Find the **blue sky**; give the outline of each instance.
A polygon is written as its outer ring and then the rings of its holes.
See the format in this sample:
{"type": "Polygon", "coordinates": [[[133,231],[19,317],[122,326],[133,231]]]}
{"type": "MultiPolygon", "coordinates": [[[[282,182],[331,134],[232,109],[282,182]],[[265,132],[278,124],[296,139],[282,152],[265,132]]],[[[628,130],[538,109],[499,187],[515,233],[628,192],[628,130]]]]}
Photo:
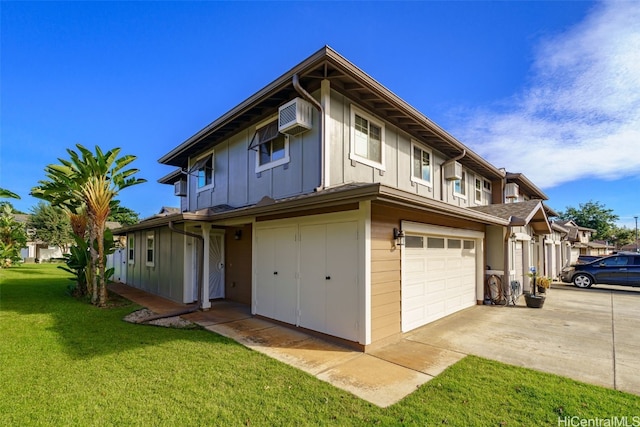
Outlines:
{"type": "Polygon", "coordinates": [[[582,2],[463,2],[1,2],[1,111],[0,186],[21,194],[22,200],[12,201],[17,208],[27,211],[38,202],[27,194],[44,176],[44,166],[66,157],[65,149],[79,143],[88,147],[121,148],[123,153],[139,156],[134,164],[148,183],[122,191],[121,203],[147,217],[157,212],[163,205],[178,206],[172,187],[155,183],[173,169],[156,163],[158,158],[326,44],[330,46],[495,165],[525,174],[549,195],[549,205],[558,211],[590,200],[599,201],[620,216],[619,224],[634,227],[633,217],[640,212],[640,2],[582,2]]]}

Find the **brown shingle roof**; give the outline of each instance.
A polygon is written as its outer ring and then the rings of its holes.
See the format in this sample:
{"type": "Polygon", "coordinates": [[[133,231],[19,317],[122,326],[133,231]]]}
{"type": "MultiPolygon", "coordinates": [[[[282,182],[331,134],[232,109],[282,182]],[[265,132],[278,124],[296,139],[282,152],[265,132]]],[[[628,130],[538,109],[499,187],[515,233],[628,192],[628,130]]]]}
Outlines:
{"type": "Polygon", "coordinates": [[[523,219],[527,225],[529,222],[537,233],[546,234],[551,234],[551,229],[545,211],[544,207],[541,200],[531,200],[523,202],[500,204],[496,204],[472,207],[471,209],[507,220],[511,220],[513,217],[523,219]]]}

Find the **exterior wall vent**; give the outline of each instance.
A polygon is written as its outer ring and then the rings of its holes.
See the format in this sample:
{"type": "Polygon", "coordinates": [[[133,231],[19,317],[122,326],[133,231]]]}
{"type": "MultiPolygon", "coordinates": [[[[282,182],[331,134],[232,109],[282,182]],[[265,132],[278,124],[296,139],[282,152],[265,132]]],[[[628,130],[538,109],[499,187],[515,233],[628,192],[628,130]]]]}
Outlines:
{"type": "Polygon", "coordinates": [[[444,178],[447,180],[458,180],[462,179],[462,164],[456,161],[454,162],[445,163],[444,168],[444,178]]]}
{"type": "Polygon", "coordinates": [[[518,198],[519,196],[519,186],[515,183],[507,183],[505,187],[505,197],[508,198],[518,198]]]}
{"type": "Polygon", "coordinates": [[[180,180],[174,183],[174,195],[182,197],[187,196],[187,182],[184,180],[180,180]]]}
{"type": "Polygon", "coordinates": [[[313,108],[311,104],[301,98],[297,97],[291,101],[279,107],[278,122],[278,129],[280,133],[291,135],[296,135],[304,132],[312,128],[312,114],[313,108]]]}

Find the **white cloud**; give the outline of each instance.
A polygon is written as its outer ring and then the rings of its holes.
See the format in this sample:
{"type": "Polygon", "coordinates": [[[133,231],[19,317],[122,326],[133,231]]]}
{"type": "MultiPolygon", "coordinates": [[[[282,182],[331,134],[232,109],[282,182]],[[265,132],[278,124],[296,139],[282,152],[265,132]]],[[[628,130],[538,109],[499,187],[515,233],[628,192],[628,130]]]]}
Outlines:
{"type": "Polygon", "coordinates": [[[502,105],[499,112],[487,110],[468,112],[469,116],[464,127],[452,133],[495,165],[513,172],[522,172],[540,187],[552,187],[568,181],[589,177],[611,179],[640,174],[640,1],[613,1],[597,5],[581,23],[567,31],[544,40],[536,50],[536,57],[529,86],[502,105]]]}

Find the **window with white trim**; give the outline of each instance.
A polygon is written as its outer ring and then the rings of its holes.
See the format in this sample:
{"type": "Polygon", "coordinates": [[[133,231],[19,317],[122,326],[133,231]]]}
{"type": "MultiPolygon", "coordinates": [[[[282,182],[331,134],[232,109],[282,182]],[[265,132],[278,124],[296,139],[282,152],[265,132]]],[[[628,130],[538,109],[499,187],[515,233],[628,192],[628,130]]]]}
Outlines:
{"type": "Polygon", "coordinates": [[[433,170],[431,166],[432,158],[432,152],[424,147],[412,141],[412,161],[411,180],[427,186],[432,186],[432,176],[433,170]]]}
{"type": "Polygon", "coordinates": [[[152,231],[146,235],[146,266],[155,266],[155,235],[152,231]]]}
{"type": "Polygon", "coordinates": [[[290,162],[289,149],[289,136],[278,132],[278,121],[276,116],[275,118],[258,125],[256,131],[248,148],[256,151],[256,173],[290,162]]]}
{"type": "Polygon", "coordinates": [[[461,179],[455,180],[453,185],[453,189],[454,195],[462,198],[466,198],[466,172],[462,170],[462,175],[461,179]]]}
{"type": "Polygon", "coordinates": [[[197,177],[197,189],[201,190],[213,187],[214,185],[214,169],[215,161],[214,152],[210,152],[203,156],[198,159],[192,168],[195,173],[197,177]]]}
{"type": "Polygon", "coordinates": [[[482,197],[483,193],[482,186],[482,179],[478,177],[475,177],[475,190],[474,188],[475,202],[481,205],[482,201],[482,197]]]}
{"type": "Polygon", "coordinates": [[[134,235],[129,235],[128,238],[127,250],[127,254],[128,264],[134,264],[135,260],[135,239],[134,235]]]}
{"type": "Polygon", "coordinates": [[[381,170],[385,170],[384,165],[384,139],[385,127],[383,122],[376,119],[367,114],[363,111],[352,105],[351,108],[351,132],[350,159],[370,166],[381,170]]]}

